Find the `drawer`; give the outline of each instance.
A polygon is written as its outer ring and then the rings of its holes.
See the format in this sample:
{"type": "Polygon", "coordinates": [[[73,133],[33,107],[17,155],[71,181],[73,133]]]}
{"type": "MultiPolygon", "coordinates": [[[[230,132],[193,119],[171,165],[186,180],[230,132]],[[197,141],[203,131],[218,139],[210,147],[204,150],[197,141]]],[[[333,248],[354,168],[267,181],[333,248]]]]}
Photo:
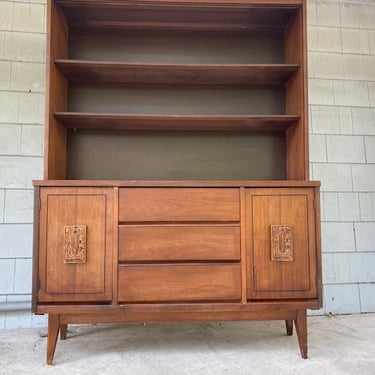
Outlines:
{"type": "Polygon", "coordinates": [[[119,231],[119,261],[163,261],[184,260],[188,261],[197,260],[240,260],[240,227],[200,226],[182,226],[120,226],[119,231]]]}
{"type": "Polygon", "coordinates": [[[240,212],[239,189],[231,188],[121,188],[119,191],[119,222],[176,221],[219,221],[223,222],[228,221],[240,221],[240,212]]]}
{"type": "Polygon", "coordinates": [[[204,264],[188,265],[177,264],[173,265],[142,265],[120,266],[118,277],[118,298],[120,302],[156,302],[167,301],[172,302],[187,301],[240,300],[241,296],[241,270],[239,264],[204,264]]]}

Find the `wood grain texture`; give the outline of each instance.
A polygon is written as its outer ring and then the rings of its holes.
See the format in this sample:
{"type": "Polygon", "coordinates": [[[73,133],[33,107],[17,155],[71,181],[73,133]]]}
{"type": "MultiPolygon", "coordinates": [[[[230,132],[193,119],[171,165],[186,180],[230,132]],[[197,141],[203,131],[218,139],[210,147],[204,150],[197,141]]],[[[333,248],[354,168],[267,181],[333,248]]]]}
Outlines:
{"type": "Polygon", "coordinates": [[[39,256],[40,286],[38,297],[39,301],[81,302],[86,301],[107,301],[112,299],[112,269],[113,201],[113,190],[109,188],[41,188],[41,196],[39,256]],[[87,262],[83,264],[70,264],[64,263],[64,226],[84,223],[87,227],[87,262]]]}
{"type": "Polygon", "coordinates": [[[314,202],[314,191],[306,189],[264,189],[262,190],[248,190],[247,195],[247,217],[248,232],[247,245],[249,253],[248,266],[248,299],[263,298],[267,299],[290,298],[317,298],[316,273],[316,261],[314,202]],[[273,261],[271,257],[271,235],[270,226],[275,225],[290,225],[293,229],[293,260],[288,262],[281,262],[273,261]]]}
{"type": "Polygon", "coordinates": [[[146,222],[150,221],[159,222],[164,222],[179,221],[183,222],[200,221],[235,222],[240,220],[239,194],[239,189],[223,188],[219,188],[215,189],[211,188],[169,188],[168,190],[161,188],[121,188],[119,191],[119,222],[146,222]]]}
{"type": "Polygon", "coordinates": [[[118,293],[119,301],[124,302],[191,301],[210,301],[241,300],[241,272],[239,264],[197,264],[193,265],[183,264],[174,265],[168,264],[169,265],[119,266],[118,293]]]}
{"type": "Polygon", "coordinates": [[[198,131],[284,131],[300,120],[300,117],[293,115],[186,115],[130,114],[108,113],[57,112],[53,114],[57,120],[67,128],[74,129],[80,129],[129,130],[160,130],[164,131],[168,130],[181,131],[191,130],[198,131]]]}
{"type": "Polygon", "coordinates": [[[65,18],[60,9],[56,6],[54,1],[50,0],[47,3],[47,49],[46,54],[47,58],[46,69],[46,120],[44,146],[44,179],[64,179],[66,175],[66,128],[59,123],[52,114],[57,111],[65,111],[67,108],[67,82],[64,76],[57,68],[54,63],[55,59],[64,59],[68,57],[68,29],[65,18]]]}
{"type": "Polygon", "coordinates": [[[154,63],[133,63],[102,61],[66,60],[56,60],[55,64],[65,76],[69,82],[88,82],[121,83],[194,84],[227,84],[231,85],[235,84],[248,85],[280,85],[285,84],[290,77],[298,70],[298,64],[178,64],[154,63]]]}
{"type": "Polygon", "coordinates": [[[214,260],[240,260],[240,227],[214,226],[199,226],[195,225],[187,226],[175,226],[120,226],[119,231],[119,261],[138,262],[146,261],[194,261],[201,260],[205,261],[214,260]]]}

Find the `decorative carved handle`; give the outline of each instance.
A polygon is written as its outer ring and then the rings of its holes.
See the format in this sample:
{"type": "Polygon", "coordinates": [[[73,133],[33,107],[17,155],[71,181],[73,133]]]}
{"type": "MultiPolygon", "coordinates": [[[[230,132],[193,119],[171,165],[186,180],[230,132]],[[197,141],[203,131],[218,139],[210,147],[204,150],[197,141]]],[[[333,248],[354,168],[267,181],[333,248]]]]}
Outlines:
{"type": "Polygon", "coordinates": [[[274,261],[293,261],[293,227],[290,225],[271,225],[271,259],[274,261]]]}
{"type": "Polygon", "coordinates": [[[64,263],[86,263],[86,225],[74,225],[72,226],[64,226],[64,263]]]}

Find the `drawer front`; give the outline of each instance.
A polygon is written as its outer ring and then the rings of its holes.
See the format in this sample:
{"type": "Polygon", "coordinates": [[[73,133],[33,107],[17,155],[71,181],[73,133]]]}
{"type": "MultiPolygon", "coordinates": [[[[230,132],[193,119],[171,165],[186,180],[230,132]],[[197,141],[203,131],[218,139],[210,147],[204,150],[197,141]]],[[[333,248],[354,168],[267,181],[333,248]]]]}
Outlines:
{"type": "Polygon", "coordinates": [[[240,227],[229,227],[197,226],[193,225],[191,226],[120,226],[119,231],[119,261],[166,261],[181,260],[185,261],[204,260],[240,260],[240,227]]]}
{"type": "Polygon", "coordinates": [[[239,189],[231,188],[121,188],[119,194],[119,218],[120,222],[174,221],[240,221],[240,212],[239,189]]]}
{"type": "Polygon", "coordinates": [[[123,266],[119,266],[118,285],[118,298],[120,302],[164,302],[168,301],[173,302],[187,301],[240,300],[241,296],[241,270],[239,264],[217,264],[215,265],[169,265],[123,266]]]}

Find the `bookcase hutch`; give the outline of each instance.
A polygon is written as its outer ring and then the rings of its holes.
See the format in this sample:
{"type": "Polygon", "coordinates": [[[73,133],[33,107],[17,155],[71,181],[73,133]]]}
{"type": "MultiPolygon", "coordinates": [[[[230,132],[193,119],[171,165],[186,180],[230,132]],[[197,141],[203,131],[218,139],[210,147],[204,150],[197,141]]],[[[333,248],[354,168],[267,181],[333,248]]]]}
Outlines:
{"type": "Polygon", "coordinates": [[[33,312],[48,315],[47,363],[52,364],[59,331],[62,339],[66,338],[68,323],[252,320],[285,320],[287,335],[292,335],[294,321],[302,357],[307,358],[307,309],[318,309],[322,306],[319,198],[319,182],[309,181],[306,43],[306,5],[304,0],[47,0],[47,81],[44,180],[35,181],[33,312]]]}

